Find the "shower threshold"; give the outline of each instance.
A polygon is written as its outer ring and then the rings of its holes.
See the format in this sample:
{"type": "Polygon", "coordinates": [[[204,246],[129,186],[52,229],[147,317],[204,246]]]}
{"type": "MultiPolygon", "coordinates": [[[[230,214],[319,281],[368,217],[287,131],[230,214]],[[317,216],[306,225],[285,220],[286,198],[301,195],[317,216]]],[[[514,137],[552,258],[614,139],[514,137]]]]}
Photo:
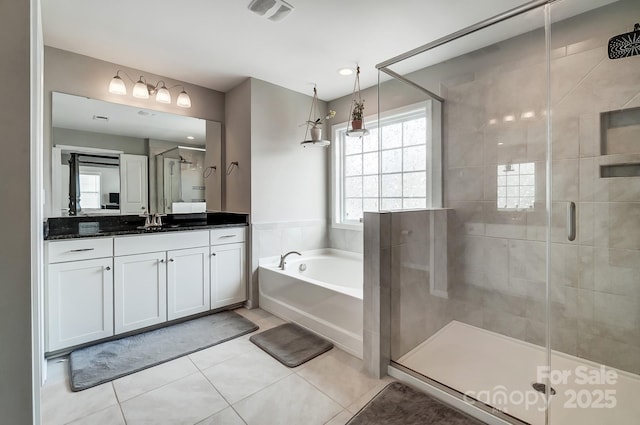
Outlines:
{"type": "Polygon", "coordinates": [[[463,393],[463,400],[472,403],[478,400],[532,425],[545,425],[545,395],[532,388],[535,383],[547,383],[546,379],[550,376],[550,383],[556,394],[550,398],[550,423],[556,425],[600,425],[606,423],[635,423],[640,416],[640,404],[637,399],[640,389],[640,376],[556,351],[551,352],[551,369],[547,368],[547,351],[542,347],[456,321],[452,321],[435,334],[399,359],[397,363],[415,372],[463,393]]]}

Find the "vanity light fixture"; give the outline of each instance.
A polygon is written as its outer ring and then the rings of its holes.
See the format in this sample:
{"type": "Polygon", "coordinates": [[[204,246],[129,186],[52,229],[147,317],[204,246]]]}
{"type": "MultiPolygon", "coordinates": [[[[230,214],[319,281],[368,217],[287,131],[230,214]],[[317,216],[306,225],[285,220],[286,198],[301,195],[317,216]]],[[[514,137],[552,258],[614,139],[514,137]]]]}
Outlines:
{"type": "Polygon", "coordinates": [[[343,76],[349,76],[353,75],[354,71],[352,68],[342,68],[338,70],[338,73],[343,76]]]}
{"type": "MultiPolygon", "coordinates": [[[[149,99],[150,96],[155,96],[155,100],[159,103],[167,104],[171,104],[171,99],[170,89],[181,86],[182,90],[177,97],[176,106],[184,108],[191,108],[191,101],[189,96],[181,85],[177,85],[167,88],[165,82],[161,80],[154,85],[147,82],[144,76],[140,76],[137,82],[134,84],[132,93],[133,97],[141,99],[149,99]]],[[[133,82],[133,81],[126,72],[119,70],[109,83],[109,92],[114,94],[123,95],[127,95],[127,89],[125,83],[118,73],[122,72],[133,82]]]]}

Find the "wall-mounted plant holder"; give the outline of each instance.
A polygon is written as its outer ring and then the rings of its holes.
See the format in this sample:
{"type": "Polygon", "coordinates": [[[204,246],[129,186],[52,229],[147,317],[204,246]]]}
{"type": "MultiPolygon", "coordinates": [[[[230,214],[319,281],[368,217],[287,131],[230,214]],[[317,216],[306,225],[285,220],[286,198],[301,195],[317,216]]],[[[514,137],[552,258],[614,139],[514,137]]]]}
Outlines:
{"type": "Polygon", "coordinates": [[[625,109],[600,113],[600,137],[600,150],[601,155],[627,154],[640,154],[640,107],[625,109]]]}

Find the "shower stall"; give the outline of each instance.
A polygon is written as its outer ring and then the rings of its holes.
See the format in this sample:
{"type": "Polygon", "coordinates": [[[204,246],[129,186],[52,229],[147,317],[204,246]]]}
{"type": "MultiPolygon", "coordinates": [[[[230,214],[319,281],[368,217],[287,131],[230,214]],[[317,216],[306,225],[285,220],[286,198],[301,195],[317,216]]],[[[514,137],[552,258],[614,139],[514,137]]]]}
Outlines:
{"type": "Polygon", "coordinates": [[[187,146],[177,146],[156,155],[156,184],[157,210],[162,213],[179,213],[202,212],[206,210],[205,198],[204,163],[206,149],[187,146]]]}
{"type": "MultiPolygon", "coordinates": [[[[428,157],[427,176],[439,186],[430,192],[426,211],[378,211],[376,220],[387,220],[388,240],[379,255],[388,255],[387,292],[380,274],[381,297],[388,296],[388,302],[380,301],[381,365],[387,355],[391,374],[419,385],[463,408],[472,405],[496,423],[563,424],[628,424],[640,422],[640,119],[640,56],[639,5],[638,0],[536,0],[378,65],[379,151],[385,151],[386,134],[384,116],[408,105],[427,105],[428,151],[438,153],[428,157]]],[[[379,172],[385,173],[384,156],[379,157],[379,172]]],[[[365,215],[365,247],[369,245],[367,219],[365,215]]],[[[378,192],[382,206],[385,187],[378,192]]]]}

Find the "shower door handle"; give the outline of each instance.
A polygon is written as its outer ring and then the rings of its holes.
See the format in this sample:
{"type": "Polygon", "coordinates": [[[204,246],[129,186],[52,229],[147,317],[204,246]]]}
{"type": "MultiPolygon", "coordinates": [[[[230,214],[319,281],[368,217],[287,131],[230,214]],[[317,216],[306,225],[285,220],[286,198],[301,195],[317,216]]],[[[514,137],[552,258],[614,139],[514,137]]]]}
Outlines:
{"type": "Polygon", "coordinates": [[[567,237],[569,241],[574,241],[576,237],[576,206],[575,202],[569,202],[567,206],[567,237]]]}

